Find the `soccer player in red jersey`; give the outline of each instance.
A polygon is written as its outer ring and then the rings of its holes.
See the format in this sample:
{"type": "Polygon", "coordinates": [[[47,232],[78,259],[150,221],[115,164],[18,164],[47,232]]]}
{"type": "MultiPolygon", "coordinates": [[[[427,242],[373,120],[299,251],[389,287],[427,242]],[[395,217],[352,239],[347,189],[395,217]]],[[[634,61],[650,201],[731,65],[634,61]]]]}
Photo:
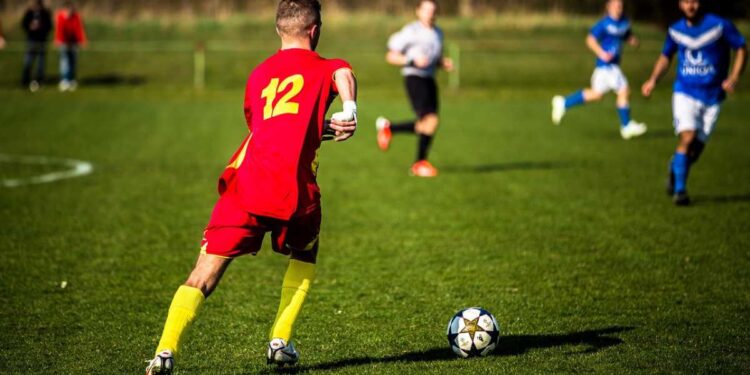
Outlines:
{"type": "Polygon", "coordinates": [[[290,340],[293,326],[314,277],[321,217],[320,192],[316,181],[317,153],[324,135],[330,131],[336,141],[343,141],[352,136],[356,128],[356,82],[350,65],[343,60],[322,58],[315,51],[321,32],[320,4],[318,0],[281,0],[277,9],[276,27],[281,40],[281,50],[256,67],[248,79],[245,95],[244,110],[250,132],[230,161],[219,181],[220,196],[205,232],[198,261],[188,279],[175,293],[155,356],[146,369],[146,375],[171,374],[181,338],[204,300],[216,287],[224,272],[235,257],[259,252],[265,234],[270,231],[274,251],[291,256],[283,282],[280,305],[270,333],[267,357],[269,363],[286,364],[298,361],[298,354],[290,340]],[[333,115],[330,125],[326,126],[325,114],[337,94],[342,98],[344,110],[333,115]]]}

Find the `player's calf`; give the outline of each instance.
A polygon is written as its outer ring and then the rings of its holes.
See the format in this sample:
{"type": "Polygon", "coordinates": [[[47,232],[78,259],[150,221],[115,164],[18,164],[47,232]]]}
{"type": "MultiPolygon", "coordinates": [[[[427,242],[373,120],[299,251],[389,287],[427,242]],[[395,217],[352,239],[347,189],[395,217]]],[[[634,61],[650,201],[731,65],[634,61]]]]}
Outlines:
{"type": "Polygon", "coordinates": [[[434,113],[430,113],[425,115],[421,117],[416,124],[416,132],[424,135],[433,136],[436,132],[439,126],[439,119],[438,115],[434,113]]]}

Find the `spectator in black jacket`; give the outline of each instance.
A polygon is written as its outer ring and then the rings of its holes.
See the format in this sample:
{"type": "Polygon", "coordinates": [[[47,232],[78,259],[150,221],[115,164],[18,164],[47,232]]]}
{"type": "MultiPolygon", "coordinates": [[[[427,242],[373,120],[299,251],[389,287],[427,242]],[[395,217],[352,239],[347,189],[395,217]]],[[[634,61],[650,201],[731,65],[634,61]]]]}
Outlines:
{"type": "Polygon", "coordinates": [[[24,59],[23,75],[22,84],[27,87],[33,92],[37,91],[44,79],[45,67],[45,61],[48,37],[52,29],[52,19],[50,11],[45,8],[43,0],[32,0],[29,7],[25,13],[22,20],[22,27],[27,36],[27,47],[24,59]],[[32,80],[32,71],[36,60],[36,77],[32,80]]]}

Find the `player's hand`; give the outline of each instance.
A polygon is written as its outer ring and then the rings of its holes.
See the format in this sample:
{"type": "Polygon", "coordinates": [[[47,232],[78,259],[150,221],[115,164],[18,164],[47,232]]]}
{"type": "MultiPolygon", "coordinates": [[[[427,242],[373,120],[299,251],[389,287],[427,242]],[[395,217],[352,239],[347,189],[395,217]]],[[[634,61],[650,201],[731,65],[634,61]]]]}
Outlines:
{"type": "Polygon", "coordinates": [[[734,93],[738,80],[734,78],[731,77],[727,79],[722,83],[722,89],[723,87],[724,91],[731,94],[734,93]]]}
{"type": "Polygon", "coordinates": [[[640,45],[640,40],[638,37],[634,36],[633,36],[628,40],[628,44],[633,47],[638,48],[640,45]]]}
{"type": "Polygon", "coordinates": [[[652,93],[655,88],[656,84],[655,80],[651,79],[648,79],[642,86],[641,91],[643,96],[648,98],[649,97],[650,97],[652,93]]]}
{"type": "Polygon", "coordinates": [[[428,68],[431,62],[429,58],[425,55],[420,55],[413,59],[413,65],[418,68],[423,69],[428,68]]]}
{"type": "Polygon", "coordinates": [[[452,72],[454,69],[454,63],[452,59],[450,58],[443,58],[442,61],[442,68],[448,72],[452,72]]]}
{"type": "Polygon", "coordinates": [[[614,55],[611,53],[604,51],[602,53],[598,55],[599,58],[606,63],[608,63],[614,59],[614,55]]]}
{"type": "Polygon", "coordinates": [[[331,120],[329,127],[334,131],[334,136],[333,140],[337,142],[341,142],[346,140],[352,137],[356,130],[357,122],[356,115],[352,121],[345,121],[337,119],[335,115],[331,120]]]}
{"type": "Polygon", "coordinates": [[[2,37],[0,37],[0,49],[3,49],[5,47],[6,43],[5,39],[2,37]]]}

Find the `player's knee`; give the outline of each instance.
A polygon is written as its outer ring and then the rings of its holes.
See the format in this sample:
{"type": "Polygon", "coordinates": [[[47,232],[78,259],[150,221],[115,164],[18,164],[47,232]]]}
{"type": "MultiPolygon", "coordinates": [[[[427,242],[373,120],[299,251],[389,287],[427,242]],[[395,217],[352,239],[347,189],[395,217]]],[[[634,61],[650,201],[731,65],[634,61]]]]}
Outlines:
{"type": "Polygon", "coordinates": [[[629,88],[628,88],[621,90],[617,95],[617,102],[618,106],[625,106],[629,104],[630,92],[629,88]]]}
{"type": "Polygon", "coordinates": [[[584,98],[586,102],[592,102],[599,101],[603,98],[603,94],[599,92],[592,90],[586,90],[584,93],[584,98]]]}
{"type": "Polygon", "coordinates": [[[435,114],[429,114],[422,117],[420,121],[420,129],[418,129],[420,134],[430,135],[430,136],[435,134],[439,126],[439,117],[435,114]]]}
{"type": "Polygon", "coordinates": [[[677,151],[681,153],[687,153],[695,139],[695,132],[691,131],[684,131],[679,134],[679,141],[677,151]]]}
{"type": "Polygon", "coordinates": [[[184,285],[193,288],[201,290],[204,296],[209,296],[215,287],[215,285],[211,285],[210,279],[203,274],[196,272],[198,270],[194,270],[185,282],[184,285]]]}
{"type": "Polygon", "coordinates": [[[198,261],[195,267],[184,284],[187,286],[202,290],[201,291],[206,297],[210,295],[216,287],[224,271],[230,260],[222,258],[209,258],[202,256],[198,261]]]}

